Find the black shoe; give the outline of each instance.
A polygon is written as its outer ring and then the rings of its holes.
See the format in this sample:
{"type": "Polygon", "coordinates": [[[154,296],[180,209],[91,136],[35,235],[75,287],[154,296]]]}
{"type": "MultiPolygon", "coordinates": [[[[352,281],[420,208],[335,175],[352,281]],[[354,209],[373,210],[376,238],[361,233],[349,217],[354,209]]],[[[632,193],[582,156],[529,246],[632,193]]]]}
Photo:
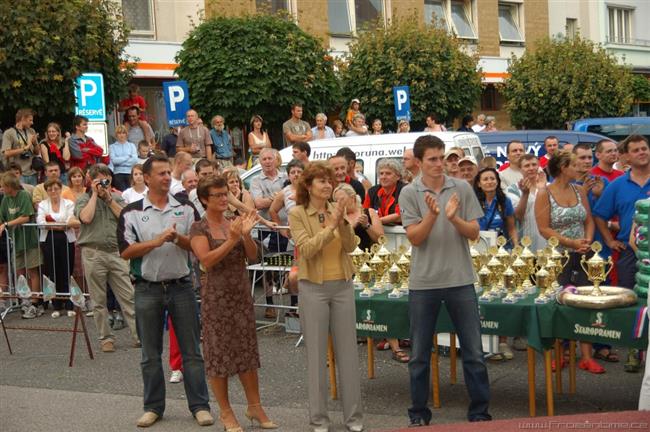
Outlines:
{"type": "Polygon", "coordinates": [[[430,422],[420,418],[410,419],[410,423],[408,427],[411,428],[420,427],[429,425],[429,423],[430,422]]]}
{"type": "Polygon", "coordinates": [[[475,417],[469,418],[469,422],[475,422],[492,421],[492,417],[488,414],[484,415],[476,416],[475,417]]]}

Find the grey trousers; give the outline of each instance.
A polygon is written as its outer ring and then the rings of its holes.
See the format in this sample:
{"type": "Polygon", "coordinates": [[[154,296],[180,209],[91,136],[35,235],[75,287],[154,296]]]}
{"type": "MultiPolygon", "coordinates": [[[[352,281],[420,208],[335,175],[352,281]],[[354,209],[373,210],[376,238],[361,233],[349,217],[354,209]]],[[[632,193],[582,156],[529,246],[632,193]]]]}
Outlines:
{"type": "Polygon", "coordinates": [[[339,386],[342,398],[344,422],[348,428],[362,425],[360,378],[356,333],[356,316],[353,283],[345,280],[327,281],[322,284],[317,284],[304,280],[299,280],[299,305],[301,325],[307,350],[308,390],[310,421],[311,426],[329,426],[330,422],[327,409],[328,391],[328,376],[326,363],[328,342],[328,333],[332,334],[335,354],[339,372],[339,386]]]}

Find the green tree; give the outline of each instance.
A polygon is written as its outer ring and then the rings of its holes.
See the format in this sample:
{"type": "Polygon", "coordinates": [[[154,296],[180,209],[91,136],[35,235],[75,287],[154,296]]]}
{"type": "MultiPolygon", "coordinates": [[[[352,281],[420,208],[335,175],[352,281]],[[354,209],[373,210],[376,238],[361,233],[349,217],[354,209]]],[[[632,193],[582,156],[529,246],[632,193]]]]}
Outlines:
{"type": "Polygon", "coordinates": [[[386,26],[378,25],[364,32],[351,44],[347,67],[342,70],[342,87],[348,103],[353,98],[359,98],[369,122],[373,118],[379,118],[391,129],[395,129],[393,87],[403,85],[410,86],[411,122],[418,126],[424,123],[426,116],[432,113],[444,120],[451,120],[471,112],[481,94],[481,81],[476,58],[466,54],[460,41],[443,29],[433,25],[425,25],[418,16],[412,16],[393,20],[386,26]]]}
{"type": "Polygon", "coordinates": [[[638,102],[643,102],[650,101],[650,79],[640,74],[634,74],[632,77],[633,101],[638,102]]]}
{"type": "Polygon", "coordinates": [[[339,91],[332,58],[322,46],[319,40],[303,31],[287,16],[259,14],[245,17],[217,17],[206,20],[191,31],[176,59],[179,66],[176,71],[180,79],[188,81],[192,105],[202,116],[223,115],[230,124],[247,125],[252,114],[260,114],[264,119],[266,127],[276,127],[289,117],[291,103],[298,102],[304,104],[305,118],[331,109],[338,97],[339,91]]]}
{"type": "Polygon", "coordinates": [[[553,128],[563,128],[565,122],[576,119],[591,117],[613,117],[622,115],[627,112],[632,101],[631,75],[625,66],[618,65],[615,57],[607,53],[604,49],[585,39],[577,37],[571,39],[561,38],[545,39],[538,42],[534,51],[528,51],[518,59],[513,57],[509,70],[511,77],[506,80],[503,90],[506,101],[506,108],[510,113],[512,124],[517,127],[546,129],[553,128]]]}
{"type": "Polygon", "coordinates": [[[106,103],[109,107],[116,103],[124,92],[133,73],[131,67],[123,68],[124,54],[128,33],[121,16],[121,11],[117,3],[111,0],[20,0],[0,0],[0,111],[1,118],[13,125],[13,117],[17,108],[30,107],[42,117],[69,119],[74,113],[74,87],[77,76],[85,72],[101,72],[104,77],[106,103]]]}

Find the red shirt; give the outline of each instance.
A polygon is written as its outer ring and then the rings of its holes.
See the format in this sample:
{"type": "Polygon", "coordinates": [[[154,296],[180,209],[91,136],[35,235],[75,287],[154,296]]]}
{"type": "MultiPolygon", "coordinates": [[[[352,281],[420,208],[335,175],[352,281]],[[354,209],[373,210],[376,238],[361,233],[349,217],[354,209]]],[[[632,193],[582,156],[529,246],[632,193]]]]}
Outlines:
{"type": "Polygon", "coordinates": [[[145,117],[144,111],[146,110],[147,106],[145,99],[141,95],[137,95],[132,98],[127,98],[120,101],[119,105],[121,109],[125,110],[133,106],[137,106],[140,110],[140,120],[146,120],[146,115],[145,117]]]}
{"type": "Polygon", "coordinates": [[[603,170],[598,166],[600,165],[595,165],[590,171],[591,174],[606,178],[609,182],[611,182],[615,179],[624,174],[624,172],[620,170],[614,169],[613,168],[611,172],[607,172],[603,170]]]}
{"type": "Polygon", "coordinates": [[[549,157],[548,154],[546,154],[539,158],[539,164],[540,168],[545,169],[547,166],[549,161],[549,157]]]}
{"type": "Polygon", "coordinates": [[[509,161],[505,161],[499,168],[498,171],[501,172],[507,169],[510,165],[509,161]]]}

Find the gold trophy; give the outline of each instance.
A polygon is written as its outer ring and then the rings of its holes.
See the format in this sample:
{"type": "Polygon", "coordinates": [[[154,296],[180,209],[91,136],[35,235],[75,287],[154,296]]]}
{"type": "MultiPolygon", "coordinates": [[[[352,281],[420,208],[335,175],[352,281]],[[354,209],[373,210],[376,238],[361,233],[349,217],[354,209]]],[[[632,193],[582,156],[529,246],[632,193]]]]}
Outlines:
{"type": "Polygon", "coordinates": [[[360,281],[363,285],[363,290],[359,293],[359,297],[369,298],[374,294],[370,288],[370,282],[371,278],[372,270],[368,265],[369,264],[364,263],[359,270],[359,277],[360,281]]]}
{"type": "MultiPolygon", "coordinates": [[[[527,264],[529,276],[535,272],[535,255],[530,249],[532,242],[531,238],[527,236],[523,236],[520,242],[523,247],[523,249],[519,257],[527,264]]],[[[523,282],[523,287],[525,291],[529,294],[533,294],[535,291],[535,286],[531,282],[530,277],[527,277],[523,282]]]]}
{"type": "Polygon", "coordinates": [[[360,240],[359,236],[355,236],[357,246],[353,252],[349,253],[352,259],[353,264],[355,268],[355,275],[353,280],[353,284],[356,290],[359,290],[363,288],[363,284],[360,279],[359,271],[361,267],[368,258],[368,254],[359,248],[360,240]]]}
{"type": "Polygon", "coordinates": [[[478,300],[483,303],[489,302],[499,296],[493,292],[495,276],[486,265],[483,265],[481,269],[477,272],[479,285],[482,290],[482,293],[478,300]]]}
{"type": "Polygon", "coordinates": [[[558,267],[555,261],[551,259],[545,255],[545,261],[544,268],[548,271],[550,280],[546,293],[545,292],[546,296],[550,298],[554,293],[558,291],[559,283],[558,285],[557,279],[561,270],[558,267]]]}
{"type": "Polygon", "coordinates": [[[410,272],[410,261],[404,253],[403,253],[396,263],[402,272],[402,281],[400,289],[403,293],[407,293],[409,288],[408,285],[408,279],[410,272]]]}
{"type": "Polygon", "coordinates": [[[516,252],[520,254],[516,255],[511,265],[512,270],[516,273],[515,282],[516,289],[512,296],[519,300],[525,298],[528,294],[523,285],[524,281],[529,279],[530,271],[526,262],[519,256],[521,254],[521,249],[519,246],[516,251],[516,252]]]}
{"type": "Polygon", "coordinates": [[[383,288],[382,277],[386,268],[386,263],[380,258],[376,252],[379,250],[379,246],[374,244],[372,250],[375,252],[371,259],[368,262],[373,274],[374,278],[374,282],[372,290],[374,294],[379,294],[383,292],[383,288]]]}
{"type": "Polygon", "coordinates": [[[512,262],[512,258],[511,255],[505,247],[507,243],[507,239],[503,236],[498,236],[497,241],[498,249],[496,255],[497,258],[506,268],[509,267],[512,262]]]}
{"type": "Polygon", "coordinates": [[[478,240],[472,240],[469,242],[470,246],[470,254],[473,266],[474,271],[477,275],[477,278],[475,284],[475,291],[480,293],[481,287],[480,280],[478,280],[478,273],[482,267],[484,263],[484,255],[479,252],[475,247],[478,243],[478,240]]]}
{"type": "Polygon", "coordinates": [[[488,261],[486,265],[492,274],[493,278],[492,282],[494,286],[492,287],[491,292],[495,297],[499,297],[504,294],[505,288],[503,278],[503,272],[505,268],[504,264],[496,257],[497,249],[495,246],[490,246],[489,252],[492,256],[488,261]]]}
{"type": "Polygon", "coordinates": [[[514,291],[516,287],[516,281],[517,275],[514,270],[509,266],[503,273],[503,277],[504,285],[508,292],[508,294],[502,299],[502,303],[512,304],[517,302],[517,299],[514,294],[514,291]]]}
{"type": "Polygon", "coordinates": [[[549,259],[554,261],[556,267],[554,277],[553,276],[552,288],[557,291],[561,290],[562,288],[557,281],[558,276],[562,273],[562,271],[568,262],[569,258],[569,254],[566,249],[562,254],[556,249],[559,244],[559,240],[555,237],[550,237],[548,241],[548,249],[547,256],[549,259]]]}
{"type": "Polygon", "coordinates": [[[539,269],[533,276],[535,284],[539,289],[539,293],[534,302],[537,304],[544,304],[549,302],[551,298],[548,294],[548,289],[549,291],[551,281],[550,274],[542,264],[539,269]]]}
{"type": "Polygon", "coordinates": [[[599,254],[602,249],[602,245],[598,242],[594,242],[591,246],[591,250],[595,253],[591,258],[587,260],[584,254],[581,259],[580,264],[583,270],[587,275],[588,280],[593,283],[593,289],[590,295],[595,296],[602,296],[604,295],[600,288],[600,286],[606,279],[613,267],[611,255],[606,262],[599,254]],[[608,270],[606,270],[606,266],[610,266],[608,270]]]}
{"type": "Polygon", "coordinates": [[[401,271],[397,264],[393,263],[387,273],[388,273],[389,282],[387,286],[388,289],[392,288],[392,291],[388,295],[389,298],[399,298],[403,296],[403,292],[400,289],[400,281],[401,271]]]}

